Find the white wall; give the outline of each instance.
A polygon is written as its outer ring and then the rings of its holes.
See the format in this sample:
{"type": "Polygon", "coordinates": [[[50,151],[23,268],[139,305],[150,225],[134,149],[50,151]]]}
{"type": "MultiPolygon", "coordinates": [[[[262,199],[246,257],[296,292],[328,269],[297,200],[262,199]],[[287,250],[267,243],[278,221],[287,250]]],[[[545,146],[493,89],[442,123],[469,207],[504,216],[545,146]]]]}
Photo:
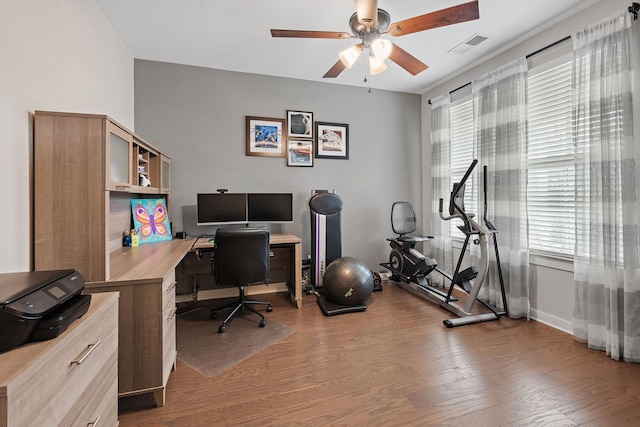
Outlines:
{"type": "MultiPolygon", "coordinates": [[[[502,52],[482,63],[461,72],[447,81],[425,92],[422,99],[423,110],[425,114],[423,118],[423,162],[430,162],[430,111],[428,100],[455,89],[508,62],[520,57],[525,56],[568,36],[621,10],[626,10],[632,3],[628,0],[601,0],[571,17],[559,20],[545,28],[539,29],[540,32],[520,41],[512,47],[502,52]]],[[[532,317],[565,331],[571,332],[574,293],[573,282],[572,263],[546,259],[539,257],[532,257],[530,288],[530,297],[532,309],[532,317]]],[[[429,208],[431,197],[430,182],[431,178],[428,163],[424,163],[423,176],[425,195],[423,202],[423,224],[430,224],[430,215],[429,208]]]]}
{"type": "Polygon", "coordinates": [[[0,179],[2,207],[0,214],[3,236],[0,240],[0,273],[31,270],[31,222],[33,115],[35,110],[66,111],[107,114],[133,130],[134,124],[134,94],[133,59],[94,0],[1,0],[0,8],[0,179]]]}

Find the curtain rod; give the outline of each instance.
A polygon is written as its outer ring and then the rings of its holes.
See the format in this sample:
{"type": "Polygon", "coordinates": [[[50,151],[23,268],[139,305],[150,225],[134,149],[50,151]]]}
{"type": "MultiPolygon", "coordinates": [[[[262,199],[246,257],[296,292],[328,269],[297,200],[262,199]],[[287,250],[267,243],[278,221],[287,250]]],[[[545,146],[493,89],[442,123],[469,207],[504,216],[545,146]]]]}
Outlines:
{"type": "MultiPolygon", "coordinates": [[[[550,44],[531,53],[526,56],[527,59],[540,53],[559,44],[571,39],[571,36],[567,36],[550,44]]],[[[633,19],[636,20],[638,19],[638,14],[640,11],[640,3],[634,2],[628,8],[628,12],[633,14],[633,19]]],[[[471,84],[471,82],[469,82],[453,90],[449,91],[449,95],[471,84]]],[[[429,99],[427,104],[431,105],[431,100],[429,99]]]]}
{"type": "Polygon", "coordinates": [[[527,55],[526,56],[527,59],[540,53],[546,50],[556,46],[571,39],[571,36],[567,36],[550,44],[527,55]]]}
{"type": "MultiPolygon", "coordinates": [[[[527,55],[526,56],[527,59],[540,53],[559,44],[571,39],[571,36],[567,36],[563,38],[552,43],[533,52],[527,55]]],[[[469,82],[467,83],[462,85],[457,88],[450,91],[449,94],[451,94],[463,88],[472,84],[473,83],[469,82]]],[[[431,104],[431,100],[428,100],[428,104],[431,104]]]]}
{"type": "MultiPolygon", "coordinates": [[[[469,82],[467,83],[462,85],[457,88],[453,89],[454,90],[449,91],[449,94],[451,94],[468,86],[472,84],[473,83],[469,82]]],[[[431,104],[431,100],[428,100],[428,104],[431,104]]]]}
{"type": "Polygon", "coordinates": [[[633,14],[633,19],[636,20],[638,19],[638,13],[640,10],[640,3],[634,2],[633,2],[631,6],[628,7],[628,12],[632,14],[633,14]]]}

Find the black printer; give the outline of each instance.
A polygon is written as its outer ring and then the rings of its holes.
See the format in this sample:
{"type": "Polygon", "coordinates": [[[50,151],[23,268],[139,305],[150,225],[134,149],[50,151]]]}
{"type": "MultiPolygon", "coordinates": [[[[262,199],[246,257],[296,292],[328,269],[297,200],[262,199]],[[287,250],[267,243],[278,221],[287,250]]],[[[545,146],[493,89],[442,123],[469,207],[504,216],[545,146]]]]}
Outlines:
{"type": "Polygon", "coordinates": [[[66,269],[62,270],[38,271],[0,274],[0,353],[31,341],[41,341],[54,338],[64,331],[71,322],[81,316],[87,311],[90,301],[90,295],[80,295],[86,283],[78,271],[66,269]]]}

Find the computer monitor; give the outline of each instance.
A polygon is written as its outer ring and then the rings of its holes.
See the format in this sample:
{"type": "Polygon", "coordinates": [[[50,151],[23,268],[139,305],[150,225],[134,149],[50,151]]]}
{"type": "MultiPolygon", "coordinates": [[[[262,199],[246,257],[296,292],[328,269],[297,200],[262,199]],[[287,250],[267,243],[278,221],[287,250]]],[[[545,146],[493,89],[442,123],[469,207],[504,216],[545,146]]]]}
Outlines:
{"type": "Polygon", "coordinates": [[[197,193],[197,225],[243,224],[247,222],[247,193],[197,193]]]}
{"type": "Polygon", "coordinates": [[[256,223],[293,223],[293,197],[292,193],[249,193],[247,196],[248,221],[256,223]]]}

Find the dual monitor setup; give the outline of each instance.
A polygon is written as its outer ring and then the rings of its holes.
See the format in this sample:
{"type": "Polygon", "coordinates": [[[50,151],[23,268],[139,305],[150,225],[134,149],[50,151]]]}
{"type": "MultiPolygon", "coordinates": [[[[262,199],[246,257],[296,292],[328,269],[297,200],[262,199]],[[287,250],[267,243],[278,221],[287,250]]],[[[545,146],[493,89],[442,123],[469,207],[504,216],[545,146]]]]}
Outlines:
{"type": "Polygon", "coordinates": [[[219,189],[217,193],[197,193],[197,226],[214,225],[260,223],[293,223],[293,193],[230,193],[219,189]]]}

